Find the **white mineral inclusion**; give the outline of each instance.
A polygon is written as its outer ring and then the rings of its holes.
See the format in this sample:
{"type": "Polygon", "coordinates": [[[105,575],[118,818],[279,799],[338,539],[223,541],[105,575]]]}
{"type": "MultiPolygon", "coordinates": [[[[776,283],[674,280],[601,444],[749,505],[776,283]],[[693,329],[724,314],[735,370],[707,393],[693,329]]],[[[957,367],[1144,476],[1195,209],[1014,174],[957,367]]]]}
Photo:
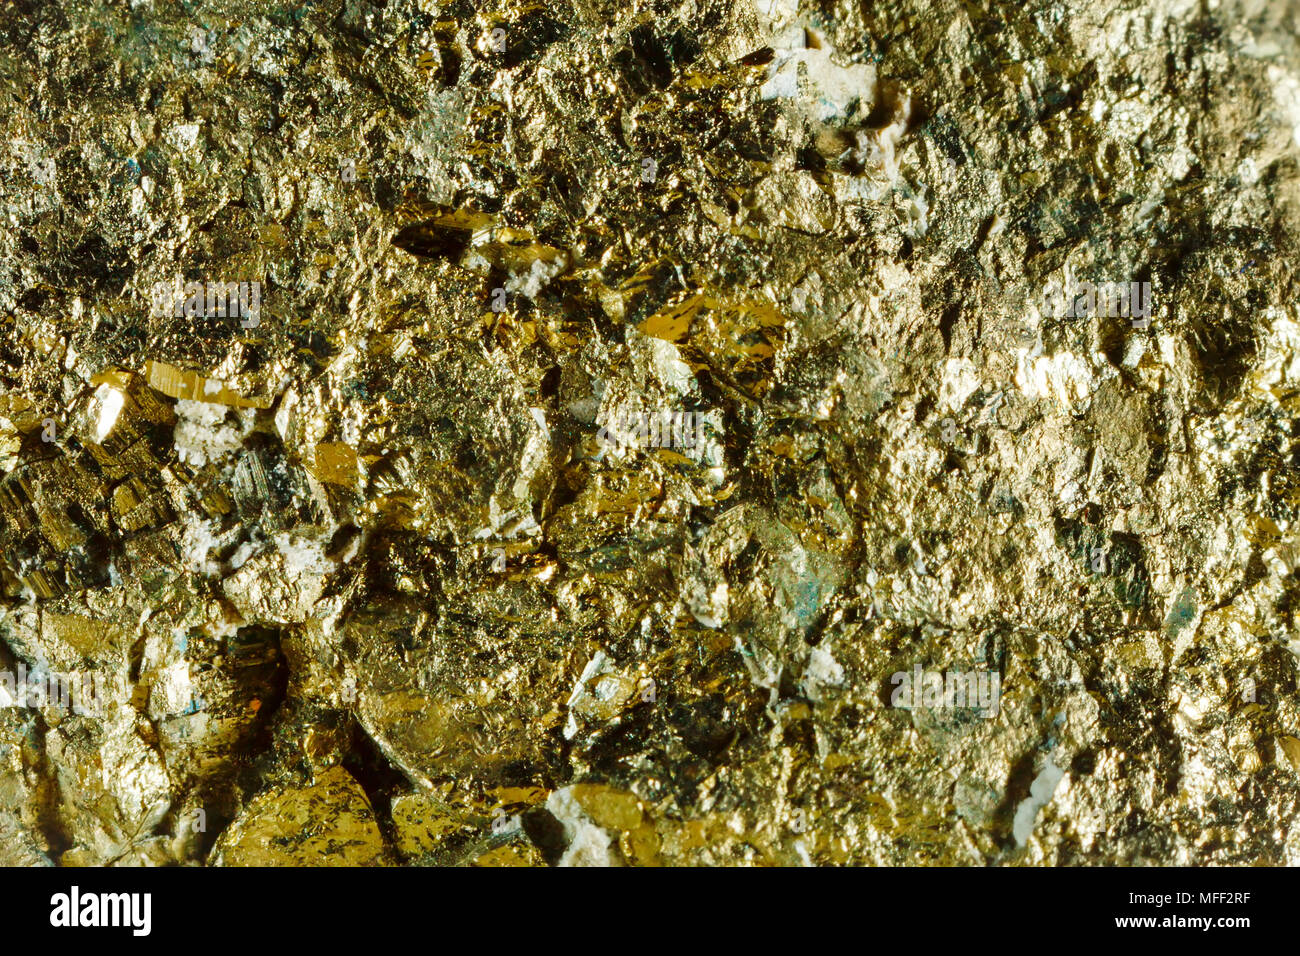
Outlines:
{"type": "Polygon", "coordinates": [[[581,700],[585,692],[587,682],[609,670],[609,659],[604,650],[598,650],[585,667],[574,686],[573,690],[566,704],[570,712],[563,732],[566,739],[573,739],[579,729],[573,710],[576,703],[581,700]]]}
{"type": "Polygon", "coordinates": [[[718,584],[710,594],[698,586],[693,587],[686,597],[686,603],[692,615],[700,624],[711,629],[719,629],[726,623],[729,600],[729,592],[727,586],[724,582],[718,584]]]}
{"type": "Polygon", "coordinates": [[[759,91],[763,99],[785,98],[795,100],[811,118],[824,123],[844,118],[855,103],[870,104],[875,101],[876,71],[873,65],[858,64],[842,67],[832,61],[829,46],[821,48],[797,48],[778,50],[773,61],[769,66],[767,79],[759,91]],[[800,83],[800,65],[804,67],[804,84],[800,83]]]}
{"type": "Polygon", "coordinates": [[[1018,804],[1013,821],[1013,835],[1018,845],[1023,847],[1033,830],[1039,811],[1050,802],[1054,793],[1065,774],[1064,770],[1056,766],[1050,758],[1031,784],[1029,796],[1018,804]]]}
{"type": "Polygon", "coordinates": [[[814,700],[820,699],[820,687],[844,685],[845,671],[829,651],[821,647],[816,647],[810,652],[803,678],[807,691],[814,700]]]}
{"type": "Polygon", "coordinates": [[[1300,82],[1295,75],[1275,65],[1270,65],[1268,69],[1268,78],[1274,87],[1274,97],[1293,130],[1293,138],[1296,145],[1300,147],[1300,82]]]}
{"type": "Polygon", "coordinates": [[[1090,395],[1094,384],[1093,372],[1088,363],[1069,352],[1061,352],[1051,356],[1033,356],[1028,349],[1018,348],[1016,352],[1017,367],[1015,378],[1016,384],[1025,395],[1032,399],[1053,397],[1068,407],[1084,400],[1090,395]]]}
{"type": "MultiPolygon", "coordinates": [[[[833,49],[824,38],[818,37],[817,46],[806,47],[806,30],[797,26],[783,32],[772,40],[775,55],[759,93],[763,99],[790,99],[811,121],[828,124],[846,121],[853,110],[865,114],[877,102],[877,73],[874,65],[857,63],[842,67],[832,59],[833,49]]],[[[883,168],[891,182],[900,176],[896,155],[896,146],[906,131],[911,118],[912,105],[910,97],[903,96],[895,106],[892,121],[882,128],[858,130],[855,136],[857,146],[849,151],[856,160],[883,168]]],[[[911,231],[922,237],[928,229],[928,202],[922,196],[919,201],[914,198],[909,216],[911,231]]]]}
{"type": "Polygon", "coordinates": [[[179,124],[169,128],[164,135],[164,139],[175,148],[183,152],[195,147],[200,130],[199,124],[179,124]]]}
{"type": "Polygon", "coordinates": [[[187,515],[182,527],[181,551],[187,569],[200,573],[208,577],[217,577],[221,571],[219,563],[209,559],[209,553],[221,543],[220,539],[213,531],[213,523],[187,515]]]}
{"type": "Polygon", "coordinates": [[[242,448],[242,436],[239,428],[226,422],[227,406],[182,399],[176,403],[177,422],[173,434],[173,441],[180,461],[195,467],[201,467],[209,461],[223,458],[242,448]]]}
{"type": "Polygon", "coordinates": [[[940,389],[940,406],[943,411],[955,411],[960,409],[981,384],[972,361],[966,358],[948,358],[944,364],[940,389]]]}
{"type": "Polygon", "coordinates": [[[551,793],[546,802],[546,808],[563,827],[568,845],[558,864],[562,867],[608,867],[616,863],[611,851],[611,837],[609,833],[592,821],[574,797],[572,786],[566,786],[551,793]]]}
{"type": "Polygon", "coordinates": [[[284,568],[289,577],[296,577],[306,574],[324,574],[334,566],[334,562],[325,556],[325,550],[329,538],[325,536],[315,538],[284,533],[278,533],[273,537],[277,548],[284,558],[284,568]]]}
{"type": "Polygon", "coordinates": [[[507,292],[517,292],[534,301],[542,289],[568,267],[568,256],[561,256],[553,262],[547,262],[539,258],[533,261],[528,271],[523,273],[512,272],[504,287],[507,292]]]}
{"type": "MultiPolygon", "coordinates": [[[[928,230],[928,214],[930,208],[926,191],[923,187],[920,192],[912,194],[909,198],[907,212],[908,222],[904,229],[914,238],[924,238],[928,230]]],[[[893,161],[891,153],[891,162],[893,161]]]]}
{"type": "Polygon", "coordinates": [[[658,374],[660,381],[668,388],[679,395],[685,395],[689,393],[694,380],[690,367],[680,358],[680,351],[675,344],[656,338],[651,338],[649,342],[653,365],[658,374]]]}

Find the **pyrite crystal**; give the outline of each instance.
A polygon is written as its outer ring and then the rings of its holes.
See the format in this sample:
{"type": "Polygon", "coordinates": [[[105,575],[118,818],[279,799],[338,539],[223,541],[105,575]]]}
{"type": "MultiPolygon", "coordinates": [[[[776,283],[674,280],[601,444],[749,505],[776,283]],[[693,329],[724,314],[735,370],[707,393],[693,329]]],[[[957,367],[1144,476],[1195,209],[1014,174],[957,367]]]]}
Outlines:
{"type": "Polygon", "coordinates": [[[1296,281],[1300,172],[1300,5],[1288,2],[665,0],[559,2],[10,0],[0,12],[0,308],[0,864],[143,865],[1300,864],[1300,582],[1300,309],[1296,281]]]}

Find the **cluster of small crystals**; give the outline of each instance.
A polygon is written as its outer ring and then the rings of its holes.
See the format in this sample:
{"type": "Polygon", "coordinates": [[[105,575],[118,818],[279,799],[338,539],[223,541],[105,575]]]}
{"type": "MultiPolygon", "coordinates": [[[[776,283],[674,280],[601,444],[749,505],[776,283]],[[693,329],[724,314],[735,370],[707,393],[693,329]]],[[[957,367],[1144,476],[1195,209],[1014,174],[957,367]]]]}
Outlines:
{"type": "Polygon", "coordinates": [[[333,0],[311,3],[11,0],[0,13],[0,207],[0,752],[0,863],[290,865],[1300,864],[1300,703],[1298,699],[1300,326],[1294,271],[1300,190],[1300,53],[1293,2],[960,4],[952,0],[688,0],[684,2],[333,0]],[[1042,308],[1046,289],[1149,288],[1150,319],[1042,308]],[[154,307],[157,290],[226,289],[258,289],[257,322],[222,309],[154,307]],[[15,695],[13,675],[94,677],[95,707],[15,695]],[[602,439],[647,409],[693,423],[692,444],[602,439]],[[981,706],[923,693],[929,675],[968,675],[981,706]]]}

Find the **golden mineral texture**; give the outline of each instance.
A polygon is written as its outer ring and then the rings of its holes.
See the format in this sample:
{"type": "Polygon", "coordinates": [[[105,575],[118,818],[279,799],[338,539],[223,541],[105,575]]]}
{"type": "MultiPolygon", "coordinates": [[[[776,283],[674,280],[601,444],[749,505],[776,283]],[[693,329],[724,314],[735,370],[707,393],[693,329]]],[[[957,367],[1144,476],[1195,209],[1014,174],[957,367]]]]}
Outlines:
{"type": "Polygon", "coordinates": [[[440,865],[479,866],[1300,864],[1300,48],[1298,0],[880,0],[636,0],[323,0],[280,4],[245,0],[7,0],[0,9],[0,852],[2,865],[440,865]]]}

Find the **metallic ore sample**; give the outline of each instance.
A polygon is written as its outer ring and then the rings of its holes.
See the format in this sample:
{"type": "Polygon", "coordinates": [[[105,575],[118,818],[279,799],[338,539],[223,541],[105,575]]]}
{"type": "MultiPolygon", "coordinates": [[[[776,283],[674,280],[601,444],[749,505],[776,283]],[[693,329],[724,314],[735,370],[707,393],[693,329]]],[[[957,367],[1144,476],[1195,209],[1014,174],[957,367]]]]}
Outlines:
{"type": "Polygon", "coordinates": [[[1295,273],[1300,202],[1300,5],[1259,0],[974,4],[943,0],[598,4],[401,0],[309,3],[13,0],[0,13],[0,653],[0,865],[1300,864],[1300,536],[1300,308],[1295,273]]]}

